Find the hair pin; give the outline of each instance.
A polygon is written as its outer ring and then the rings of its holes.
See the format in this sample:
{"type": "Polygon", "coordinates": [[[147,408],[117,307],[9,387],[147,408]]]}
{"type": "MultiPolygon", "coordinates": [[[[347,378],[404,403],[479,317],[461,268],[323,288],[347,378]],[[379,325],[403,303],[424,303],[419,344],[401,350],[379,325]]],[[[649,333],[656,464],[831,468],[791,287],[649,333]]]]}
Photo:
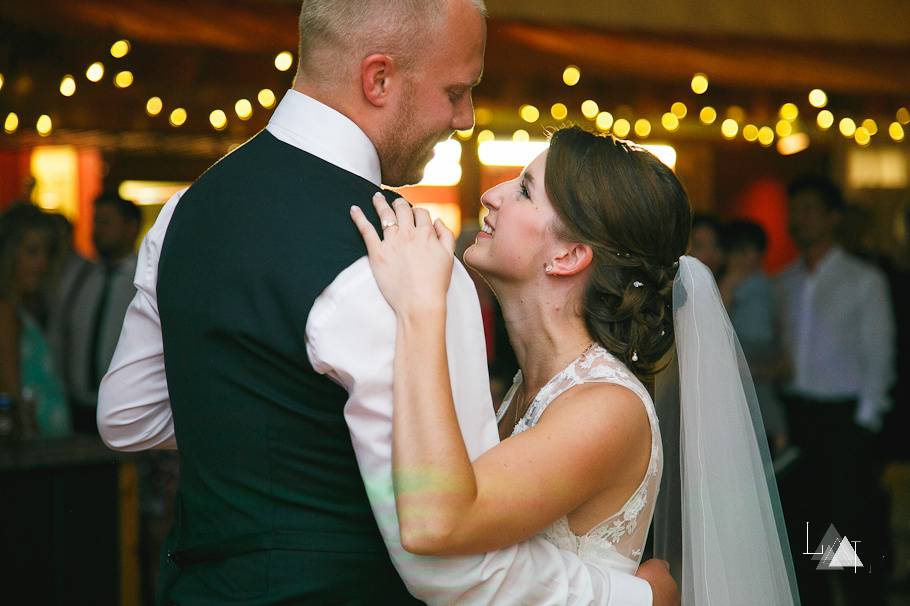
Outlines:
{"type": "Polygon", "coordinates": [[[633,285],[635,288],[641,288],[643,285],[643,283],[639,281],[635,281],[634,280],[633,285]]]}

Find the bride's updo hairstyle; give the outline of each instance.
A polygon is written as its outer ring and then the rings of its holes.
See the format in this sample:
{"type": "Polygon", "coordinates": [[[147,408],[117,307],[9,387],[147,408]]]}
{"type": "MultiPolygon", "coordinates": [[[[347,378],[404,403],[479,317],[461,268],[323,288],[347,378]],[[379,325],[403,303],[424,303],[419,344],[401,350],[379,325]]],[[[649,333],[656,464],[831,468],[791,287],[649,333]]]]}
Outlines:
{"type": "Polygon", "coordinates": [[[672,310],[672,286],[680,257],[687,247],[691,222],[691,211],[687,194],[672,170],[644,149],[612,137],[592,134],[578,127],[556,130],[551,136],[546,164],[545,185],[548,196],[560,220],[554,227],[558,236],[565,240],[586,244],[594,251],[590,277],[582,299],[582,312],[590,335],[644,380],[650,380],[657,371],[674,341],[672,310]]]}

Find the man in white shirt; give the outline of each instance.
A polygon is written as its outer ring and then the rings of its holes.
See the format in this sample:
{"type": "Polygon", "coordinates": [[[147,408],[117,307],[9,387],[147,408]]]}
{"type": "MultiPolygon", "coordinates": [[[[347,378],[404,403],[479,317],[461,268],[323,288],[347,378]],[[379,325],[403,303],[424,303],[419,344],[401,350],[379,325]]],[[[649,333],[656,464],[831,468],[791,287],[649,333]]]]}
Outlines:
{"type": "MultiPolygon", "coordinates": [[[[891,406],[888,392],[894,380],[895,333],[890,296],[885,276],[880,270],[844,251],[834,240],[844,202],[840,190],[827,178],[807,176],[796,179],[788,188],[790,230],[802,256],[777,278],[784,347],[790,356],[791,380],[784,390],[793,441],[802,449],[802,461],[798,471],[782,488],[791,536],[805,536],[808,521],[811,535],[820,538],[832,523],[841,535],[859,541],[859,559],[868,566],[864,574],[845,576],[851,603],[883,604],[884,556],[880,482],[881,464],[873,454],[883,415],[891,406]]],[[[796,561],[802,596],[822,604],[831,603],[827,576],[816,571],[817,563],[805,556],[796,561]]]]}
{"type": "MultiPolygon", "coordinates": [[[[384,301],[361,250],[344,249],[346,233],[356,237],[353,225],[337,223],[351,203],[366,203],[369,197],[344,200],[291,200],[281,192],[296,178],[296,188],[317,190],[325,184],[305,179],[315,165],[327,181],[356,191],[417,181],[437,139],[473,125],[471,90],[480,78],[485,36],[482,2],[463,0],[428,2],[421,8],[402,9],[404,2],[305,1],[301,16],[301,59],[295,84],[275,111],[268,129],[216,165],[192,187],[169,201],[142,246],[136,277],[138,293],[129,310],[118,348],[101,390],[98,421],[102,436],[113,449],[182,448],[182,493],[190,482],[219,513],[208,517],[192,493],[179,498],[186,515],[173,537],[176,550],[169,559],[173,574],[163,585],[163,597],[202,595],[223,577],[245,585],[221,598],[265,605],[288,599],[275,575],[275,560],[301,561],[298,552],[327,554],[307,561],[306,567],[326,567],[322,576],[353,575],[347,589],[334,583],[331,596],[312,589],[333,579],[307,579],[309,594],[294,593],[293,603],[366,603],[387,598],[378,587],[366,598],[362,586],[377,579],[355,569],[363,561],[375,570],[380,565],[362,558],[366,531],[338,549],[357,559],[345,567],[336,565],[338,536],[304,527],[289,535],[267,518],[269,530],[242,537],[224,537],[225,530],[262,514],[245,508],[247,502],[284,491],[284,486],[234,471],[257,463],[250,442],[280,464],[283,449],[296,449],[297,459],[321,459],[305,441],[320,441],[331,451],[343,436],[281,436],[289,425],[337,429],[333,409],[290,411],[299,403],[274,393],[301,366],[294,353],[305,340],[305,361],[315,372],[343,388],[343,418],[372,511],[396,570],[412,595],[430,604],[652,604],[678,603],[675,585],[661,562],[645,562],[636,577],[593,567],[539,538],[499,551],[471,557],[431,558],[412,556],[401,548],[391,486],[392,371],[395,317],[384,301]],[[317,296],[303,319],[292,297],[275,302],[288,289],[308,297],[306,278],[345,255],[351,260],[317,296]],[[198,216],[209,207],[224,210],[208,234],[194,230],[198,216]],[[239,201],[231,188],[245,188],[243,181],[275,186],[272,197],[253,190],[239,201]],[[244,384],[257,378],[233,359],[240,358],[262,373],[275,373],[275,383],[244,384]],[[234,566],[243,573],[219,577],[199,571],[204,568],[234,566]],[[232,405],[234,396],[247,407],[261,400],[264,410],[245,415],[232,405]],[[228,393],[216,415],[197,417],[217,396],[228,393]],[[254,231],[275,207],[281,211],[267,233],[254,231]],[[273,155],[276,161],[258,164],[250,149],[273,155]],[[185,354],[194,344],[185,334],[199,335],[197,360],[185,354]],[[238,181],[233,166],[243,161],[251,173],[238,181]],[[256,263],[262,249],[271,252],[274,263],[256,263]],[[212,345],[215,340],[234,348],[233,358],[212,345]],[[245,276],[275,289],[249,288],[245,276]],[[211,449],[227,433],[235,442],[211,449]],[[176,282],[196,292],[173,292],[176,282]],[[212,425],[208,437],[198,439],[207,422],[212,425]],[[195,265],[199,258],[212,260],[212,267],[195,265]],[[294,221],[302,211],[309,215],[308,223],[294,221]],[[266,562],[255,558],[281,548],[266,562]],[[223,391],[235,382],[242,394],[223,391]],[[263,336],[274,336],[287,353],[263,336]]],[[[481,320],[476,295],[464,268],[457,265],[449,295],[448,348],[455,403],[467,447],[473,459],[497,443],[497,434],[487,380],[481,320]]],[[[337,519],[298,493],[267,502],[279,508],[298,501],[305,503],[279,522],[286,525],[314,515],[330,527],[337,519]]],[[[316,493],[337,480],[330,469],[347,469],[346,461],[327,459],[299,471],[315,478],[309,487],[316,493]]],[[[332,387],[313,376],[304,376],[309,386],[333,397],[332,387]]]]}

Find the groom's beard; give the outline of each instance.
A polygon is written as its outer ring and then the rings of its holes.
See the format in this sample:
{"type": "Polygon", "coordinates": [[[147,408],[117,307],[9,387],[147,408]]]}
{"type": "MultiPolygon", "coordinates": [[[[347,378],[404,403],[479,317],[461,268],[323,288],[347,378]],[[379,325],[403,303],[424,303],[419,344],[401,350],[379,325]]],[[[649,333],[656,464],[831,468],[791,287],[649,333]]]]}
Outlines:
{"type": "Polygon", "coordinates": [[[421,180],[427,163],[432,159],[436,142],[444,138],[448,133],[435,134],[431,137],[415,143],[409,136],[413,137],[413,133],[408,133],[406,128],[390,130],[386,148],[382,156],[382,168],[383,184],[395,187],[416,184],[421,180]]]}

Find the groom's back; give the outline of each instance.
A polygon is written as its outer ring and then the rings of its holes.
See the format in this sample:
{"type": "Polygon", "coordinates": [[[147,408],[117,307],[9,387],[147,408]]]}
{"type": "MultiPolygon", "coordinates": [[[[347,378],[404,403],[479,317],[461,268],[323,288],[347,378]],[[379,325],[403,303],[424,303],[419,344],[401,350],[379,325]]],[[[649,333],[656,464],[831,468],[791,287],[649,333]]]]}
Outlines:
{"type": "Polygon", "coordinates": [[[388,558],[366,496],[343,415],[346,391],[312,369],[306,353],[305,328],[312,303],[342,270],[366,253],[359,235],[351,223],[347,209],[352,202],[367,203],[376,188],[372,184],[278,140],[265,131],[211,168],[184,194],[169,225],[161,255],[157,293],[164,343],[166,371],[181,459],[181,483],[170,549],[175,552],[169,596],[176,602],[209,599],[217,603],[365,603],[385,593],[393,603],[409,599],[388,558]]]}

